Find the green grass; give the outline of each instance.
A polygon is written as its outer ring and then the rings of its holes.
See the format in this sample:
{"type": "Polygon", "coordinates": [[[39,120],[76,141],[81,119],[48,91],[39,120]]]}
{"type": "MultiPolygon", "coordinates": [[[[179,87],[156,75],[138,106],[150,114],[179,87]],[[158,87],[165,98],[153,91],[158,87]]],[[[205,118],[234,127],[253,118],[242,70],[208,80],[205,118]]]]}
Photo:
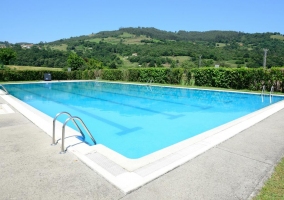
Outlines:
{"type": "Polygon", "coordinates": [[[118,44],[121,40],[121,38],[109,37],[107,38],[94,38],[89,40],[85,40],[88,41],[98,43],[102,41],[103,42],[105,42],[113,44],[118,44]]]}
{"type": "Polygon", "coordinates": [[[117,37],[124,38],[124,39],[127,38],[131,38],[135,37],[135,35],[128,33],[124,32],[124,33],[117,37]]]}
{"type": "Polygon", "coordinates": [[[44,67],[27,66],[19,66],[11,65],[7,65],[7,67],[11,68],[9,69],[22,70],[38,70],[40,71],[44,70],[55,71],[60,71],[64,70],[62,68],[58,68],[44,67]]]}
{"type": "MultiPolygon", "coordinates": [[[[135,67],[139,67],[138,64],[139,63],[132,63],[125,57],[121,57],[120,55],[120,59],[123,60],[123,66],[124,66],[123,68],[135,67]]],[[[175,61],[177,60],[179,61],[179,65],[180,64],[185,61],[190,59],[190,57],[188,56],[164,56],[165,59],[167,57],[175,61]]],[[[169,65],[171,64],[165,64],[162,66],[167,67],[171,66],[169,65]]]]}
{"type": "Polygon", "coordinates": [[[284,40],[284,36],[280,35],[271,35],[270,38],[275,39],[284,40]]]}
{"type": "Polygon", "coordinates": [[[82,45],[77,46],[76,47],[75,46],[76,50],[80,50],[84,51],[85,49],[86,48],[82,45]]]}
{"type": "Polygon", "coordinates": [[[225,47],[227,45],[224,43],[216,43],[216,47],[225,47]]]}
{"type": "Polygon", "coordinates": [[[138,64],[139,63],[132,63],[126,58],[128,57],[123,57],[118,55],[116,56],[120,56],[119,57],[123,62],[122,66],[120,67],[123,68],[132,68],[139,67],[138,64]]]}
{"type": "Polygon", "coordinates": [[[95,38],[91,39],[86,41],[88,41],[98,43],[103,39],[100,38],[95,38]]]}
{"type": "Polygon", "coordinates": [[[31,81],[0,81],[0,84],[15,83],[24,83],[37,82],[43,82],[38,80],[33,80],[31,81]]]}
{"type": "Polygon", "coordinates": [[[137,37],[134,35],[126,33],[123,34],[117,37],[100,38],[95,38],[87,40],[87,41],[99,43],[101,41],[106,42],[112,44],[117,44],[121,42],[125,44],[143,44],[145,43],[141,43],[142,38],[143,39],[147,39],[147,37],[142,35],[142,36],[137,37]]]}
{"type": "Polygon", "coordinates": [[[229,65],[230,67],[234,67],[234,68],[239,66],[235,63],[237,60],[227,60],[229,61],[224,61],[224,63],[229,65]]]}
{"type": "Polygon", "coordinates": [[[190,59],[190,57],[188,56],[165,56],[165,59],[167,57],[175,61],[178,60],[180,64],[181,63],[185,61],[190,59]]]}
{"type": "Polygon", "coordinates": [[[123,42],[125,44],[131,44],[144,45],[144,43],[141,43],[141,40],[146,39],[150,39],[146,37],[147,36],[142,35],[138,37],[135,37],[137,36],[130,38],[124,39],[123,42]]]}
{"type": "Polygon", "coordinates": [[[102,40],[102,41],[113,44],[117,44],[121,42],[119,41],[123,40],[121,38],[111,37],[107,37],[109,38],[104,38],[104,40],[102,40]]]}
{"type": "Polygon", "coordinates": [[[67,44],[63,44],[59,45],[51,46],[51,49],[54,50],[66,51],[67,49],[67,44]]]}
{"type": "Polygon", "coordinates": [[[284,157],[280,162],[275,168],[275,170],[270,179],[266,182],[264,186],[259,193],[254,199],[255,200],[277,200],[284,199],[284,157]]]}

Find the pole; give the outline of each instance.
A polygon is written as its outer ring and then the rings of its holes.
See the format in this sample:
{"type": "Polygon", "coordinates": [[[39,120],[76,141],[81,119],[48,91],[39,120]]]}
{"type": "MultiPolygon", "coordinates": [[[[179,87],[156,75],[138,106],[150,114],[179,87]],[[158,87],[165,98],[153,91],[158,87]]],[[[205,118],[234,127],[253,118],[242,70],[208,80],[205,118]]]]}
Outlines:
{"type": "Polygon", "coordinates": [[[263,49],[264,52],[263,65],[264,70],[266,67],[266,61],[267,53],[268,49],[263,49]]]}

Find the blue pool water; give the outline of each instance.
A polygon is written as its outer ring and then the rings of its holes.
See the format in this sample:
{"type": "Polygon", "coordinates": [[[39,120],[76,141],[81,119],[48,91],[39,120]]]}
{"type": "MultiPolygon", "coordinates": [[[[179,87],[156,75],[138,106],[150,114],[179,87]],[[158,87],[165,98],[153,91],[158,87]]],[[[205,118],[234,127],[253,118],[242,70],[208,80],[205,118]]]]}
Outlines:
{"type": "MultiPolygon", "coordinates": [[[[115,151],[129,158],[139,158],[189,138],[260,109],[276,102],[283,100],[283,96],[273,96],[272,99],[268,96],[240,93],[185,89],[139,85],[107,83],[103,82],[93,82],[66,82],[46,83],[24,84],[6,84],[5,86],[9,93],[28,104],[54,118],[57,113],[64,111],[70,112],[73,116],[79,116],[85,123],[98,144],[102,144],[115,151]]],[[[66,116],[61,116],[58,121],[65,122],[66,116]]],[[[91,143],[90,139],[86,138],[86,143],[91,143]]]]}

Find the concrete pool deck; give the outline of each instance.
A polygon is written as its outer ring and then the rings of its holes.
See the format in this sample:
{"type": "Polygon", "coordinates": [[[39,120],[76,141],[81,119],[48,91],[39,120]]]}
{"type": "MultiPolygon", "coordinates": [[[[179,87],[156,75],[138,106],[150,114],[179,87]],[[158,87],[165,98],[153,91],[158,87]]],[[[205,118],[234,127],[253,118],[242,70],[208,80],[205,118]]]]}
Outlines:
{"type": "MultiPolygon", "coordinates": [[[[39,128],[13,108],[16,113],[0,114],[0,133],[1,137],[0,144],[0,172],[1,176],[0,183],[1,192],[0,197],[4,199],[115,199],[248,199],[261,185],[263,180],[269,176],[275,165],[284,154],[284,113],[283,109],[255,125],[247,129],[230,139],[209,150],[195,158],[128,194],[122,192],[84,164],[74,155],[70,153],[63,155],[59,154],[60,146],[54,147],[50,146],[51,139],[43,130],[39,128]]],[[[1,97],[0,103],[10,104],[1,97]]]]}

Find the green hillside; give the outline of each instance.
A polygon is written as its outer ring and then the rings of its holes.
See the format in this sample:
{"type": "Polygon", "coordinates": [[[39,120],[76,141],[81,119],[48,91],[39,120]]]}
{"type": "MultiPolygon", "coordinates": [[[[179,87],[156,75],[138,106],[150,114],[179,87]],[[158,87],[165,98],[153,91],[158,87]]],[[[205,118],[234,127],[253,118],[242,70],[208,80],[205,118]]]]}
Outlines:
{"type": "Polygon", "coordinates": [[[85,61],[80,69],[93,68],[108,68],[131,67],[181,67],[188,68],[200,66],[213,66],[218,65],[222,67],[240,67],[244,66],[249,68],[262,67],[263,63],[263,48],[269,49],[267,56],[267,67],[280,66],[284,66],[284,42],[283,40],[284,36],[278,33],[257,33],[253,34],[231,31],[213,31],[199,32],[193,31],[189,32],[185,31],[171,32],[160,30],[153,28],[133,28],[129,27],[113,31],[103,31],[98,33],[54,41],[49,43],[41,43],[33,45],[30,49],[23,49],[19,44],[14,44],[0,43],[6,46],[9,46],[17,52],[17,57],[9,62],[10,64],[26,66],[59,67],[66,67],[68,57],[71,53],[75,53],[85,61]]]}

